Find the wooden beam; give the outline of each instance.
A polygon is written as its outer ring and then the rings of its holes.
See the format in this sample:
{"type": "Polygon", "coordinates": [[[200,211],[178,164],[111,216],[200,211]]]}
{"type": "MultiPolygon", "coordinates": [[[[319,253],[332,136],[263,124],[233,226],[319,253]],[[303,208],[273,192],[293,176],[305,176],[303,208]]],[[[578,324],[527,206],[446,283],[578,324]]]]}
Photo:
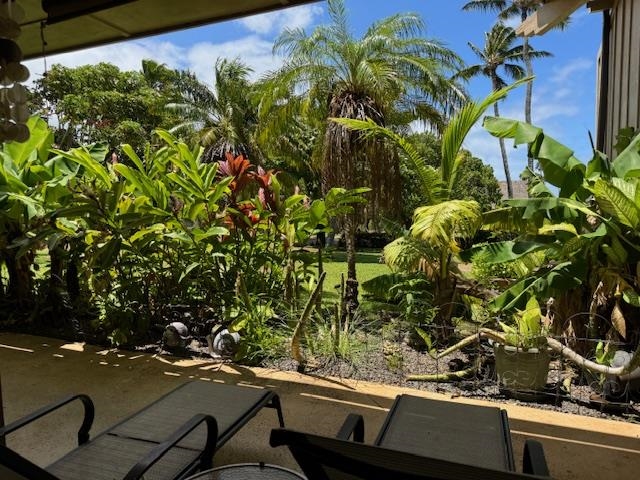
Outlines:
{"type": "Polygon", "coordinates": [[[592,13],[601,11],[612,8],[616,2],[613,0],[591,0],[587,2],[587,6],[592,13]]]}
{"type": "Polygon", "coordinates": [[[536,12],[531,15],[516,29],[516,33],[523,36],[542,35],[559,24],[588,0],[553,0],[539,8],[536,12]]]}

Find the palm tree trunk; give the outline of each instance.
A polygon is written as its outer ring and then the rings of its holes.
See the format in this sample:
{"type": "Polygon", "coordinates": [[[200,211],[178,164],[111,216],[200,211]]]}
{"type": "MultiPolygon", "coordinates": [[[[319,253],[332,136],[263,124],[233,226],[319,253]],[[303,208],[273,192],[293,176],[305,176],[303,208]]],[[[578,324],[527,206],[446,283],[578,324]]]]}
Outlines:
{"type": "MultiPolygon", "coordinates": [[[[525,123],[532,124],[532,116],[531,112],[532,108],[532,103],[533,81],[529,81],[526,85],[525,102],[525,123]]],[[[529,53],[530,51],[529,39],[526,35],[523,40],[523,51],[522,51],[527,77],[533,76],[533,70],[532,61],[529,53]]],[[[527,162],[528,168],[533,172],[534,164],[534,159],[528,154],[527,162]]],[[[527,18],[527,11],[523,9],[521,16],[523,23],[527,18]]]]}
{"type": "MultiPolygon", "coordinates": [[[[503,164],[505,174],[505,178],[507,186],[507,194],[509,199],[513,199],[513,189],[508,159],[504,139],[499,137],[499,142],[503,164]]],[[[495,117],[499,117],[499,107],[496,101],[493,106],[494,108],[494,113],[495,117]]],[[[500,89],[496,79],[493,80],[494,91],[500,89]]]]}

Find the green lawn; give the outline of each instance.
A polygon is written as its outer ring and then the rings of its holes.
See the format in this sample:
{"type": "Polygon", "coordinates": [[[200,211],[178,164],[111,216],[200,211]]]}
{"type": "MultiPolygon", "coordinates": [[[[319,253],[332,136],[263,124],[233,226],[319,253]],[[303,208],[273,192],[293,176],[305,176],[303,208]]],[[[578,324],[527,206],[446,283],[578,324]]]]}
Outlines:
{"type": "MultiPolygon", "coordinates": [[[[324,300],[334,301],[339,299],[339,290],[341,278],[341,274],[347,275],[346,251],[335,251],[325,256],[323,267],[327,275],[324,283],[323,292],[323,296],[324,300]]],[[[357,253],[357,263],[356,270],[357,278],[360,284],[379,275],[392,272],[384,263],[380,263],[380,251],[365,251],[357,253]]]]}

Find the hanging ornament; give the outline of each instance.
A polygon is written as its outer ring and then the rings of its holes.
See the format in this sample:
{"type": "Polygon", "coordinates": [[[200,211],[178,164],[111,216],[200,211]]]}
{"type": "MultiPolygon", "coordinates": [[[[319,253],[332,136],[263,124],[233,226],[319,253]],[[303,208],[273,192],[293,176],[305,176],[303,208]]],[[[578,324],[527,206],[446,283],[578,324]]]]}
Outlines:
{"type": "Polygon", "coordinates": [[[24,12],[17,4],[16,0],[5,0],[0,6],[0,142],[9,141],[26,142],[29,138],[29,130],[26,124],[29,114],[26,104],[27,100],[27,90],[21,83],[29,79],[29,69],[21,63],[23,57],[21,49],[15,41],[21,33],[19,22],[24,17],[24,12]]]}

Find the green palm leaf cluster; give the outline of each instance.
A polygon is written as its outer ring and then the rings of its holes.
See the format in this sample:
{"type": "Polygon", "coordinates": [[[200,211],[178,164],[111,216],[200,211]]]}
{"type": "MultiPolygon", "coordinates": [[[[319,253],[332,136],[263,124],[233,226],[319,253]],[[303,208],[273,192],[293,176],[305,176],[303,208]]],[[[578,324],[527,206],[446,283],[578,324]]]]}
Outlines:
{"type": "MultiPolygon", "coordinates": [[[[525,69],[519,64],[528,59],[551,56],[548,52],[530,49],[526,50],[524,44],[516,44],[518,39],[513,29],[500,22],[493,26],[491,30],[485,34],[485,42],[483,48],[478,47],[469,41],[469,46],[482,63],[466,67],[458,73],[459,77],[466,79],[481,75],[490,79],[493,91],[495,91],[506,86],[507,82],[504,75],[509,79],[517,80],[526,77],[525,69]]],[[[513,199],[513,188],[508,158],[503,138],[499,138],[500,148],[507,186],[508,197],[513,199]]],[[[495,117],[499,117],[499,107],[497,101],[493,105],[495,117]]]]}
{"type": "Polygon", "coordinates": [[[257,162],[262,161],[262,154],[255,137],[257,126],[257,108],[253,96],[256,87],[249,79],[252,70],[238,59],[230,60],[222,58],[217,60],[214,68],[213,89],[198,80],[194,75],[189,73],[182,75],[178,83],[181,101],[169,103],[166,108],[181,115],[183,120],[171,129],[172,133],[186,135],[198,140],[205,148],[204,159],[208,162],[223,160],[228,152],[236,156],[240,154],[257,162]]]}
{"type": "MultiPolygon", "coordinates": [[[[462,8],[466,11],[475,11],[492,12],[497,13],[499,22],[503,22],[514,18],[518,18],[523,22],[533,13],[547,2],[547,0],[470,0],[462,8]]],[[[524,37],[522,45],[522,59],[525,65],[525,75],[532,78],[534,74],[532,59],[536,57],[535,50],[531,47],[529,37],[524,37]]],[[[533,82],[529,82],[526,87],[524,111],[525,109],[525,122],[531,124],[532,122],[532,110],[533,82]]],[[[560,23],[557,28],[563,29],[569,24],[568,18],[560,23]]],[[[533,170],[534,166],[532,157],[528,157],[528,169],[533,170]]]]}
{"type": "MultiPolygon", "coordinates": [[[[313,155],[321,166],[324,191],[336,185],[350,189],[363,186],[371,188],[366,209],[368,218],[378,219],[381,214],[398,215],[401,188],[397,153],[372,137],[366,138],[340,124],[328,121],[329,118],[370,119],[376,124],[401,128],[416,120],[420,120],[437,129],[443,128],[448,115],[464,98],[461,87],[451,78],[462,62],[455,53],[439,42],[424,37],[424,24],[417,14],[397,14],[373,23],[359,39],[353,35],[349,25],[347,12],[343,0],[328,0],[329,24],[318,26],[310,34],[301,29],[286,29],[274,43],[274,52],[286,58],[283,66],[264,80],[260,110],[264,137],[277,136],[286,129],[290,119],[303,118],[320,129],[313,155]]],[[[355,277],[355,232],[359,222],[366,223],[352,215],[343,219],[348,255],[348,295],[350,305],[357,305],[357,283],[355,277]]]]}

